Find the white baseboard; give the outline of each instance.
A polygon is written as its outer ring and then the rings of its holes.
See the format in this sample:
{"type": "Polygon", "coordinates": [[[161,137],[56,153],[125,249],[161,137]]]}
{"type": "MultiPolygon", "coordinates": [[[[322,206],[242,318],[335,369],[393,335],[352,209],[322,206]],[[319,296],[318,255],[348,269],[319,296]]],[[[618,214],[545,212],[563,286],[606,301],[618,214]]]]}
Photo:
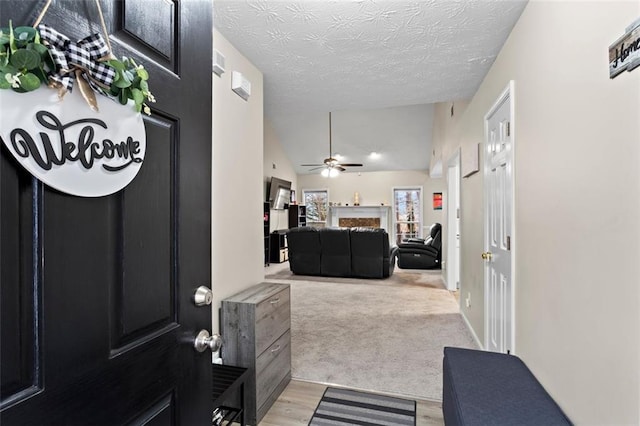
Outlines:
{"type": "Polygon", "coordinates": [[[463,311],[461,309],[460,313],[467,327],[471,333],[473,338],[480,349],[484,350],[484,347],[467,318],[463,311]]]}

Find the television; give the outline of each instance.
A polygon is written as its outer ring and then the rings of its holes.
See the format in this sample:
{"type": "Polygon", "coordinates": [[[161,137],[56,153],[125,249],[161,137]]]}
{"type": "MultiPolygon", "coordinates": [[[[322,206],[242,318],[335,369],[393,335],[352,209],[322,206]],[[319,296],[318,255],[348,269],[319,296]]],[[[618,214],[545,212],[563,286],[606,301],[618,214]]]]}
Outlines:
{"type": "Polygon", "coordinates": [[[291,182],[281,179],[272,176],[270,183],[268,193],[268,200],[272,209],[277,210],[282,210],[287,208],[290,200],[291,186],[291,182]]]}

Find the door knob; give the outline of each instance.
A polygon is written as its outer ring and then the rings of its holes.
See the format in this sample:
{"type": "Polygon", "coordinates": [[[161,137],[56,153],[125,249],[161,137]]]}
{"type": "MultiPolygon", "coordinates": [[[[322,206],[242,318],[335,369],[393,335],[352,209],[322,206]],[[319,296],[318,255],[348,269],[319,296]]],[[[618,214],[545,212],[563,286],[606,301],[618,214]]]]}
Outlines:
{"type": "Polygon", "coordinates": [[[490,252],[483,252],[481,255],[482,259],[487,260],[492,260],[492,253],[490,252]]]}
{"type": "Polygon", "coordinates": [[[194,302],[196,306],[202,306],[211,305],[213,296],[212,292],[207,286],[201,286],[196,289],[194,296],[194,302]]]}
{"type": "Polygon", "coordinates": [[[217,334],[210,336],[208,331],[203,329],[199,332],[194,341],[194,347],[198,352],[202,352],[209,348],[213,352],[217,352],[222,345],[222,337],[217,334]]]}

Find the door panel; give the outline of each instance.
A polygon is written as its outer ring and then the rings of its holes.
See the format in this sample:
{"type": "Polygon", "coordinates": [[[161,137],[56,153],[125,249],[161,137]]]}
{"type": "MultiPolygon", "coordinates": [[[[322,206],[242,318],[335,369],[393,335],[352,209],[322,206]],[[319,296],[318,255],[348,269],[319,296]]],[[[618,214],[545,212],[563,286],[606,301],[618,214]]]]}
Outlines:
{"type": "Polygon", "coordinates": [[[507,94],[492,110],[487,119],[487,138],[485,147],[486,223],[485,252],[491,253],[485,264],[486,271],[485,275],[486,303],[485,312],[486,348],[491,351],[502,352],[511,351],[513,347],[511,326],[512,322],[512,260],[510,242],[512,231],[511,211],[512,207],[512,143],[510,131],[511,109],[511,97],[507,94]]]}
{"type": "MultiPolygon", "coordinates": [[[[2,222],[0,261],[0,296],[2,312],[0,423],[4,425],[23,424],[211,424],[211,355],[194,351],[192,343],[198,330],[211,328],[211,307],[196,307],[191,300],[196,287],[210,284],[211,268],[211,73],[211,1],[100,0],[115,56],[131,56],[149,71],[151,89],[158,102],[151,105],[152,115],[144,118],[147,138],[146,158],[137,177],[123,190],[110,196],[97,198],[73,197],[51,189],[31,178],[4,148],[0,148],[0,211],[2,222]],[[24,399],[25,391],[35,395],[24,399]]],[[[74,40],[101,31],[95,1],[58,0],[52,4],[43,21],[74,40]]],[[[1,26],[10,18],[15,25],[32,24],[45,1],[0,1],[1,26]]]]}
{"type": "Polygon", "coordinates": [[[158,426],[169,425],[173,424],[175,406],[174,395],[171,394],[164,397],[159,401],[147,409],[143,410],[142,414],[127,424],[132,425],[158,426]]]}
{"type": "Polygon", "coordinates": [[[36,392],[40,382],[38,367],[40,357],[39,346],[40,336],[37,320],[37,307],[39,303],[39,285],[38,274],[34,267],[34,256],[39,249],[39,240],[34,232],[34,222],[38,218],[33,216],[34,194],[32,190],[32,178],[26,171],[20,170],[16,172],[11,160],[3,155],[0,159],[0,234],[1,238],[0,253],[0,293],[1,334],[0,357],[3,366],[0,379],[0,398],[6,405],[16,403],[36,392]]]}
{"type": "Polygon", "coordinates": [[[446,276],[446,285],[448,290],[453,291],[460,289],[463,292],[460,282],[460,234],[461,230],[460,189],[460,174],[461,166],[460,151],[458,150],[448,162],[447,173],[447,188],[448,190],[446,199],[447,205],[447,243],[446,276]]]}
{"type": "Polygon", "coordinates": [[[177,2],[158,1],[154,2],[154,21],[145,18],[149,13],[149,0],[128,0],[116,8],[113,18],[115,25],[112,32],[114,40],[123,45],[133,46],[147,57],[152,58],[154,62],[178,75],[178,58],[180,47],[178,42],[180,29],[180,10],[177,2]],[[164,37],[157,37],[162,33],[164,37]]]}
{"type": "Polygon", "coordinates": [[[156,116],[144,119],[148,140],[153,141],[154,149],[148,151],[144,164],[144,168],[120,196],[121,209],[120,240],[117,250],[121,255],[120,262],[122,266],[121,276],[114,284],[115,303],[112,318],[116,319],[115,332],[116,339],[111,353],[117,354],[148,341],[161,333],[170,331],[177,326],[175,303],[177,295],[175,269],[174,229],[176,229],[172,183],[175,179],[174,139],[171,123],[156,116]],[[149,306],[142,311],[139,306],[149,306]]]}
{"type": "Polygon", "coordinates": [[[122,25],[115,32],[122,31],[139,40],[149,49],[153,49],[168,59],[175,57],[174,47],[175,37],[177,30],[177,24],[175,20],[177,16],[177,4],[172,2],[157,2],[154,6],[155,19],[153,23],[149,22],[146,24],[141,25],[145,20],[145,16],[148,12],[148,0],[129,0],[124,3],[122,14],[122,25]],[[168,34],[168,37],[157,37],[158,30],[168,34]]]}
{"type": "Polygon", "coordinates": [[[176,278],[175,274],[176,254],[174,245],[177,216],[174,211],[175,202],[172,187],[177,178],[175,174],[175,139],[169,123],[154,118],[145,122],[147,136],[154,145],[145,158],[144,168],[122,194],[122,260],[123,269],[119,287],[121,309],[118,316],[121,320],[120,329],[121,337],[125,339],[156,332],[171,323],[175,323],[176,278]],[[144,304],[149,305],[148,309],[140,310],[139,306],[144,304]]]}

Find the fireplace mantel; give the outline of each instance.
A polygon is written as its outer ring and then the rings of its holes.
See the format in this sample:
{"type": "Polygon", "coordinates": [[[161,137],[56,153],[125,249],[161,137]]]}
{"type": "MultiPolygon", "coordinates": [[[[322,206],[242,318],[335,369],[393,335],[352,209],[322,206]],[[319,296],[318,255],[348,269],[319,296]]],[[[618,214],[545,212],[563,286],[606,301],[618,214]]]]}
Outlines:
{"type": "Polygon", "coordinates": [[[390,206],[330,206],[328,222],[330,226],[335,227],[339,226],[339,218],[380,218],[380,227],[386,230],[391,238],[390,228],[391,208],[390,206]]]}

